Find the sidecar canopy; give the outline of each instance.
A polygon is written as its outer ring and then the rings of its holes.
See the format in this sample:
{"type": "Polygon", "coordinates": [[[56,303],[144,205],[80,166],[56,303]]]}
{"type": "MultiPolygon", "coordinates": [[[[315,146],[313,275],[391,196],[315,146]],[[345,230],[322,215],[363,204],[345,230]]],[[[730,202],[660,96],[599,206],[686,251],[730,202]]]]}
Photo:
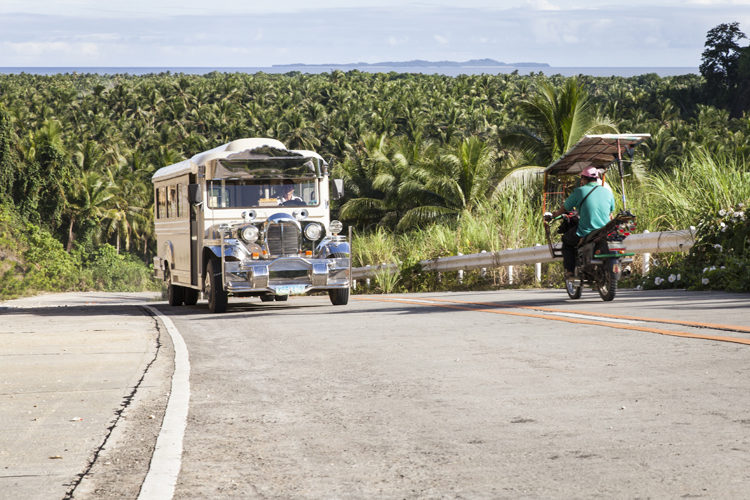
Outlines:
{"type": "Polygon", "coordinates": [[[602,172],[617,159],[624,159],[625,154],[631,160],[634,146],[650,138],[650,134],[604,134],[602,135],[587,135],[582,138],[569,150],[544,170],[545,175],[563,176],[572,175],[579,175],[585,169],[593,165],[602,172]]]}

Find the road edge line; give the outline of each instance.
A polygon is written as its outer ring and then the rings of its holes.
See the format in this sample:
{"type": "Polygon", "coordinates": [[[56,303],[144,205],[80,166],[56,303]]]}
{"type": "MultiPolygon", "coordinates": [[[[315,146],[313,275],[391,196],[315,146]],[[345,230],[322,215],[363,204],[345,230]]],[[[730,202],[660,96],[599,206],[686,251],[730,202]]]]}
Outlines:
{"type": "Polygon", "coordinates": [[[143,305],[148,310],[163,323],[172,341],[174,348],[174,372],[172,378],[171,388],[162,424],[151,460],[149,468],[139,493],[138,500],[161,500],[173,497],[177,480],[181,467],[184,434],[186,429],[190,395],[190,386],[189,382],[190,368],[188,351],[183,338],[170,318],[151,306],[143,305]]]}

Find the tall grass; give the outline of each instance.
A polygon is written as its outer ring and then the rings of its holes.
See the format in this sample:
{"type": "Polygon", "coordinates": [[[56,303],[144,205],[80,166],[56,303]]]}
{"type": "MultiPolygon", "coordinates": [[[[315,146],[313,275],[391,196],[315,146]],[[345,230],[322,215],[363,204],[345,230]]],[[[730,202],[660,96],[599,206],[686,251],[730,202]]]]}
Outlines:
{"type": "Polygon", "coordinates": [[[722,153],[711,154],[704,151],[698,151],[685,158],[679,168],[667,173],[656,173],[648,178],[641,193],[642,198],[646,202],[641,206],[644,213],[638,214],[649,219],[649,228],[653,230],[683,229],[688,226],[695,225],[702,217],[750,200],[750,173],[747,162],[743,158],[731,157],[722,153]]]}
{"type": "Polygon", "coordinates": [[[369,264],[411,262],[436,258],[449,255],[478,253],[484,250],[489,252],[534,245],[544,241],[539,199],[533,196],[535,191],[522,187],[508,188],[504,195],[493,201],[487,201],[479,205],[474,211],[461,213],[458,219],[449,223],[437,224],[403,234],[394,234],[382,228],[368,234],[355,235],[353,243],[354,265],[360,266],[369,264]]]}

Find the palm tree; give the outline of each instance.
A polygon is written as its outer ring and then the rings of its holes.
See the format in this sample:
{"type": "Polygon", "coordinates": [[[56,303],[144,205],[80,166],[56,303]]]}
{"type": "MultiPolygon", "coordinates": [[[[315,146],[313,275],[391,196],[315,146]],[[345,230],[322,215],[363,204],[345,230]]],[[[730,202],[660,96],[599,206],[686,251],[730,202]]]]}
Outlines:
{"type": "Polygon", "coordinates": [[[107,176],[95,171],[84,171],[67,200],[68,234],[66,249],[69,253],[77,236],[94,230],[107,212],[107,208],[113,195],[111,182],[107,176]]]}
{"type": "Polygon", "coordinates": [[[546,79],[537,83],[536,93],[518,103],[518,111],[529,124],[527,128],[518,128],[506,134],[503,139],[506,144],[516,146],[531,153],[536,166],[546,166],[567,151],[586,134],[607,133],[614,133],[618,130],[608,118],[597,116],[588,95],[575,78],[568,78],[561,88],[554,87],[546,79]]]}
{"type": "Polygon", "coordinates": [[[416,144],[403,137],[391,145],[386,142],[384,136],[368,136],[366,144],[366,157],[364,163],[357,166],[350,164],[348,171],[359,174],[359,180],[364,181],[359,188],[359,197],[348,200],[341,208],[340,216],[345,220],[356,220],[360,225],[368,226],[376,223],[380,226],[395,228],[405,213],[425,200],[425,195],[429,194],[422,188],[422,182],[414,176],[420,171],[419,164],[431,155],[432,143],[420,140],[416,144]],[[369,175],[360,175],[366,171],[369,175]]]}

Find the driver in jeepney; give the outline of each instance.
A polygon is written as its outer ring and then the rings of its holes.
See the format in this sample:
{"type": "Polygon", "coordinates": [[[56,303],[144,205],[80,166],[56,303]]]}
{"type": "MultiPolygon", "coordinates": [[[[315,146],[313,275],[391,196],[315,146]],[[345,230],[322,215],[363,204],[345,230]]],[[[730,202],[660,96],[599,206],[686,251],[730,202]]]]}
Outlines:
{"type": "Polygon", "coordinates": [[[301,197],[294,195],[295,186],[294,182],[287,179],[283,183],[279,188],[279,204],[282,206],[306,206],[305,201],[301,197]]]}
{"type": "Polygon", "coordinates": [[[583,237],[607,224],[611,218],[611,214],[615,209],[614,197],[611,190],[599,183],[599,172],[596,167],[591,166],[584,169],[581,173],[581,185],[574,190],[559,209],[554,212],[545,214],[545,218],[549,220],[562,214],[577,209],[579,221],[565,232],[562,237],[562,244],[563,264],[565,271],[565,279],[571,279],[574,274],[576,255],[576,248],[583,237]]]}

